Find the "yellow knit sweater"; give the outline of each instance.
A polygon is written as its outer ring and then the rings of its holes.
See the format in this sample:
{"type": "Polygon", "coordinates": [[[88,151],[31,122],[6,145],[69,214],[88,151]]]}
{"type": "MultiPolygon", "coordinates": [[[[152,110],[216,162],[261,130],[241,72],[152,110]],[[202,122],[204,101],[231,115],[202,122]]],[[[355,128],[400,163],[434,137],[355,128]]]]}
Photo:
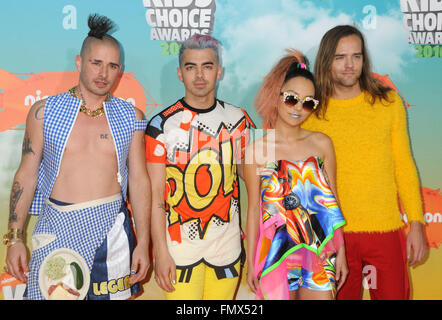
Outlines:
{"type": "Polygon", "coordinates": [[[350,232],[382,232],[396,230],[403,226],[398,205],[398,195],[406,213],[409,221],[417,221],[424,222],[418,176],[416,168],[411,153],[406,121],[406,112],[400,97],[393,90],[389,95],[390,104],[377,102],[372,106],[366,99],[369,94],[363,93],[354,98],[343,100],[330,99],[325,119],[319,119],[313,115],[309,117],[303,125],[304,128],[325,133],[332,139],[335,148],[337,163],[337,189],[342,211],[347,223],[343,231],[350,232]]]}

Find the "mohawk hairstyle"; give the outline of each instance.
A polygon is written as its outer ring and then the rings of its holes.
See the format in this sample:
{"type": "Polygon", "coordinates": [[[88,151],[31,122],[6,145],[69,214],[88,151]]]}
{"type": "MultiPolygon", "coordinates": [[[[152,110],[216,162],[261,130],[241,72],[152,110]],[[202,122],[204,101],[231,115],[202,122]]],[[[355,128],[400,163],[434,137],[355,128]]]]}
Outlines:
{"type": "Polygon", "coordinates": [[[80,55],[83,56],[86,50],[90,45],[90,43],[97,40],[108,41],[116,46],[120,49],[120,44],[112,35],[108,34],[109,31],[115,28],[114,22],[105,16],[102,16],[95,13],[88,16],[88,25],[90,29],[88,35],[84,40],[81,48],[80,55]]]}
{"type": "Polygon", "coordinates": [[[111,30],[115,27],[115,24],[108,18],[104,16],[101,16],[97,14],[91,14],[88,18],[88,25],[90,29],[88,36],[93,37],[100,39],[101,39],[111,30]]]}

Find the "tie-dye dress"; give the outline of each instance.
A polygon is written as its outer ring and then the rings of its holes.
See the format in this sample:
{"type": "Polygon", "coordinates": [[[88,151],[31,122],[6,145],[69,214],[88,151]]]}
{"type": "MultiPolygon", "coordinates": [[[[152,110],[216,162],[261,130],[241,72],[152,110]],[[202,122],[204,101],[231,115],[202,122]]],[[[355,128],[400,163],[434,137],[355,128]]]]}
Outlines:
{"type": "Polygon", "coordinates": [[[331,290],[334,297],[336,292],[334,276],[336,251],[344,243],[341,228],[345,222],[335,197],[329,185],[328,179],[323,167],[323,162],[321,158],[312,156],[304,160],[296,161],[281,160],[269,163],[261,170],[261,199],[260,208],[261,214],[258,243],[255,259],[255,274],[258,278],[260,283],[255,299],[285,300],[289,298],[289,291],[297,289],[301,286],[314,290],[331,290]]]}

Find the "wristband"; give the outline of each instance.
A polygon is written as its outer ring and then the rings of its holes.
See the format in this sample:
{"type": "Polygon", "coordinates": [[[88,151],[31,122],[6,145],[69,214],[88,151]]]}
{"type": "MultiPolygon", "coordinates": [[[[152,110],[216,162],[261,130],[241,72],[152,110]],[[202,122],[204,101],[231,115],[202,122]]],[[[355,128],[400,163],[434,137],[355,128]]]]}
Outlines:
{"type": "Polygon", "coordinates": [[[9,229],[7,233],[3,236],[3,244],[9,247],[11,245],[16,243],[18,239],[19,240],[22,240],[23,236],[23,233],[21,229],[13,228],[11,229],[9,229]]]}

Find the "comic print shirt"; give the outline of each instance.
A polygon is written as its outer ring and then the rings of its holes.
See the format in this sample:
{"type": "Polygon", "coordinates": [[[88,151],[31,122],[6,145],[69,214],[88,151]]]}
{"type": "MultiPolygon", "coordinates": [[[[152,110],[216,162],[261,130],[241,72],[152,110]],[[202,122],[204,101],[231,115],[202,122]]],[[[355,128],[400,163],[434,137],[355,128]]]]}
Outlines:
{"type": "Polygon", "coordinates": [[[167,216],[167,234],[169,249],[177,265],[190,265],[202,260],[207,263],[219,266],[227,264],[238,258],[241,250],[240,239],[240,224],[239,183],[236,164],[242,159],[244,149],[248,142],[250,126],[254,125],[244,110],[216,99],[214,105],[204,110],[192,108],[182,99],[150,119],[146,131],[146,162],[164,163],[166,168],[165,205],[167,216]]]}

